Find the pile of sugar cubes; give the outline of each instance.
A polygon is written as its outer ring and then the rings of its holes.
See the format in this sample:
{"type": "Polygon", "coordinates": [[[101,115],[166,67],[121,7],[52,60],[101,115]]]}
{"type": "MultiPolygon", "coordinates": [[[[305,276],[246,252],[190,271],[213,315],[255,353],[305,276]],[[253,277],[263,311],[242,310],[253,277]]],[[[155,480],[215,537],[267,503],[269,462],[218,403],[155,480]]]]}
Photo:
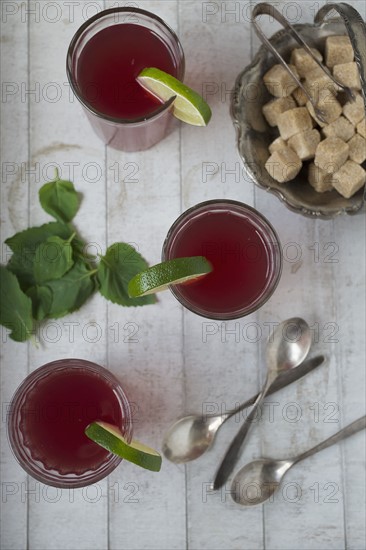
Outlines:
{"type": "MultiPolygon", "coordinates": [[[[318,193],[335,189],[346,198],[352,197],[366,182],[366,172],[361,165],[366,159],[366,127],[365,114],[358,68],[354,59],[354,52],[348,36],[328,36],[325,43],[325,64],[339,82],[352,88],[356,97],[355,101],[349,101],[329,77],[303,48],[294,49],[291,54],[290,67],[322,111],[325,122],[318,119],[308,98],[282,65],[274,65],[263,77],[265,85],[274,98],[262,107],[263,114],[269,125],[278,128],[279,136],[269,146],[270,156],[265,165],[267,171],[277,181],[281,183],[293,180],[302,168],[304,161],[308,161],[308,182],[318,193]]],[[[311,48],[314,55],[321,63],[324,57],[317,49],[311,48]]]]}

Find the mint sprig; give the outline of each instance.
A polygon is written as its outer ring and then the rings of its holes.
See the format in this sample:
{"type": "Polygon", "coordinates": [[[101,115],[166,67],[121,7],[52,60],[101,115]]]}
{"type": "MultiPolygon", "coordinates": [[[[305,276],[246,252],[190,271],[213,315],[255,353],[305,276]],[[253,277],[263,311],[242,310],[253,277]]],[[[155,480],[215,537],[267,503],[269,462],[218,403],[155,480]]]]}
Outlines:
{"type": "Polygon", "coordinates": [[[37,227],[32,227],[16,234],[5,241],[13,253],[6,267],[1,265],[1,288],[0,323],[11,330],[9,337],[16,341],[25,341],[31,336],[35,322],[62,317],[79,309],[97,289],[107,300],[124,306],[136,306],[154,303],[157,299],[152,295],[143,298],[131,299],[128,295],[127,288],[130,279],[137,273],[147,268],[147,261],[128,243],[116,243],[110,246],[97,265],[95,259],[84,253],[85,243],[70,223],[79,208],[80,198],[72,183],[60,179],[56,173],[56,179],[43,185],[39,192],[41,207],[57,220],[37,227]]]}

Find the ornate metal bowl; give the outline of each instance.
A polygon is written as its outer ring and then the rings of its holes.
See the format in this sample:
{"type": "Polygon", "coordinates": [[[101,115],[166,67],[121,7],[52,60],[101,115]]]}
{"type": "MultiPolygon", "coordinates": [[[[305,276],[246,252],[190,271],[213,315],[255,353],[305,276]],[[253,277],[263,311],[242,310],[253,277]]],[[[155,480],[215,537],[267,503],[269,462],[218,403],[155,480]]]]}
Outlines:
{"type": "MultiPolygon", "coordinates": [[[[251,64],[241,72],[237,78],[231,105],[231,114],[237,133],[237,146],[249,178],[259,187],[274,194],[291,210],[306,216],[327,219],[333,218],[342,213],[353,214],[360,210],[364,203],[363,189],[359,190],[353,197],[346,199],[339,194],[335,190],[323,193],[317,193],[308,182],[306,167],[302,169],[295,180],[282,184],[275,181],[268,173],[264,167],[269,155],[268,146],[278,134],[268,125],[262,114],[262,106],[271,99],[262,79],[267,70],[277,62],[263,45],[251,64]]],[[[324,51],[325,38],[330,35],[345,34],[344,22],[340,19],[331,19],[319,25],[313,24],[300,24],[294,26],[308,45],[324,51]]],[[[292,49],[298,46],[294,39],[290,36],[286,30],[281,30],[271,37],[270,41],[283,57],[288,61],[292,49]]],[[[359,67],[366,58],[366,46],[358,43],[359,37],[349,33],[356,53],[355,57],[359,67]],[[358,53],[361,46],[361,57],[358,53]]],[[[364,65],[360,71],[364,100],[366,95],[365,86],[365,75],[366,69],[364,65]]]]}

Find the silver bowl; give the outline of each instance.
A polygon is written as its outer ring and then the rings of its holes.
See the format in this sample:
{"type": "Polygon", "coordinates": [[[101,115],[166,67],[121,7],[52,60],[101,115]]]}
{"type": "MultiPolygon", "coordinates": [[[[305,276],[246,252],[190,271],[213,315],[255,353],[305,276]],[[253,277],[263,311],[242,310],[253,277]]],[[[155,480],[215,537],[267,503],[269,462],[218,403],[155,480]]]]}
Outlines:
{"type": "MultiPolygon", "coordinates": [[[[267,123],[262,114],[262,106],[269,101],[271,97],[263,82],[262,76],[277,62],[263,45],[249,66],[242,71],[237,78],[231,104],[231,114],[237,134],[237,144],[238,150],[249,178],[259,187],[274,194],[291,210],[306,216],[327,219],[333,218],[342,213],[354,214],[361,209],[364,203],[363,195],[364,189],[359,190],[353,197],[347,199],[338,194],[335,190],[323,193],[316,192],[307,180],[307,166],[303,167],[295,180],[280,184],[269,175],[265,168],[265,163],[269,157],[268,146],[278,134],[275,128],[271,128],[267,123]]],[[[344,24],[340,19],[331,19],[320,25],[308,24],[294,25],[295,29],[299,32],[308,45],[324,51],[325,38],[330,35],[346,34],[344,24]]],[[[273,45],[288,62],[292,48],[299,47],[296,41],[284,29],[271,36],[270,41],[273,45]]]]}

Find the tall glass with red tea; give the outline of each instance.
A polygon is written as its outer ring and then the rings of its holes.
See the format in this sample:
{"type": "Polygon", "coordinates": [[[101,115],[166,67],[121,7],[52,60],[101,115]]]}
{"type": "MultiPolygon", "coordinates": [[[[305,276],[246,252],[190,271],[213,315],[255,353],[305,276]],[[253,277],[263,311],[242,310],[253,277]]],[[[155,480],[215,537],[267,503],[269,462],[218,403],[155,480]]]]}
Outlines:
{"type": "Polygon", "coordinates": [[[26,378],[14,394],[8,415],[8,433],[9,441],[15,456],[22,467],[34,478],[48,485],[63,488],[72,488],[81,487],[97,482],[113,471],[122,460],[118,457],[110,453],[88,438],[85,434],[85,429],[92,421],[101,420],[118,426],[126,439],[130,441],[132,437],[132,418],[130,404],[118,380],[106,369],[88,361],[77,359],[65,359],[49,363],[37,369],[26,378]]]}
{"type": "Polygon", "coordinates": [[[155,14],[136,8],[112,8],[101,12],[84,23],[75,34],[70,44],[67,57],[67,73],[72,90],[82,105],[94,129],[106,144],[116,149],[127,151],[137,151],[149,148],[158,142],[172,130],[176,121],[169,111],[173,100],[163,103],[139,85],[136,79],[141,70],[147,67],[156,67],[183,81],[185,67],[184,54],[178,38],[171,28],[155,14]]]}
{"type": "Polygon", "coordinates": [[[260,307],[270,298],[280,279],[282,268],[282,257],[280,241],[273,227],[266,218],[253,208],[241,202],[229,200],[211,200],[196,205],[185,212],[173,223],[164,242],[162,256],[163,261],[179,257],[204,256],[211,262],[213,268],[211,273],[187,284],[172,285],[171,289],[175,297],[188,309],[204,317],[221,320],[238,318],[247,315],[260,307]]]}

